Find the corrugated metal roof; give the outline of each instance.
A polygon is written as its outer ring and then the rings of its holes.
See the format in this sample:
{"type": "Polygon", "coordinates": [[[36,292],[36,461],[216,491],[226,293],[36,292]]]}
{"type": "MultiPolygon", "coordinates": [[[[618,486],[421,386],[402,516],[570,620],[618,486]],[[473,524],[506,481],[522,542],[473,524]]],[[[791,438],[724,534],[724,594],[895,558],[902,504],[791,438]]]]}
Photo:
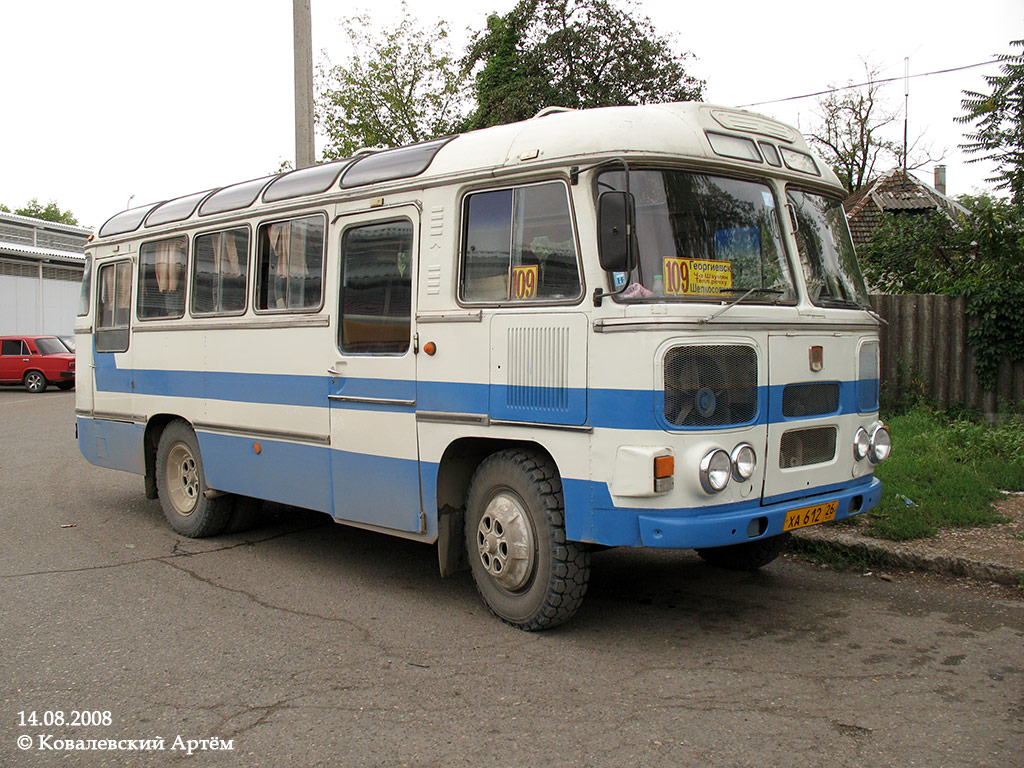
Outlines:
{"type": "Polygon", "coordinates": [[[39,260],[58,259],[79,263],[84,262],[84,254],[79,252],[73,252],[27,246],[22,244],[0,241],[0,255],[8,254],[31,258],[39,260]]]}
{"type": "Polygon", "coordinates": [[[24,216],[17,214],[0,211],[0,219],[6,219],[19,224],[31,225],[31,226],[42,229],[48,229],[80,235],[86,237],[93,233],[93,228],[53,222],[37,218],[24,216]]]}

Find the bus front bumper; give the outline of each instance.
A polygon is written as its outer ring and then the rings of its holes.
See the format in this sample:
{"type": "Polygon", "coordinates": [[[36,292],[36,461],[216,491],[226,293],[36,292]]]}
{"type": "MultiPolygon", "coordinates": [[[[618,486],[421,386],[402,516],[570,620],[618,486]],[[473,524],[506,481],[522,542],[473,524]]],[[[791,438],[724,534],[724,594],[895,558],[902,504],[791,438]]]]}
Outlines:
{"type": "Polygon", "coordinates": [[[798,510],[808,510],[797,527],[815,523],[813,510],[825,507],[831,502],[836,502],[834,519],[838,520],[860,514],[876,506],[881,499],[881,482],[872,476],[870,482],[834,491],[792,499],[768,505],[750,505],[737,510],[703,515],[683,516],[651,515],[645,512],[637,516],[642,546],[661,548],[709,548],[743,543],[783,533],[787,514],[798,510]]]}

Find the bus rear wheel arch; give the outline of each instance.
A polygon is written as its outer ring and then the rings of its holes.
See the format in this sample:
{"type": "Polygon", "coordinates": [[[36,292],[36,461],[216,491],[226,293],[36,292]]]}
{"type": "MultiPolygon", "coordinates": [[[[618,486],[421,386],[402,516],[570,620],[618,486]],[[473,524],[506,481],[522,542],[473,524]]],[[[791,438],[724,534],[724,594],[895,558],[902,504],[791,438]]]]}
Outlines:
{"type": "Polygon", "coordinates": [[[566,541],[561,480],[554,462],[542,451],[532,448],[511,448],[492,454],[479,465],[471,479],[466,505],[464,530],[466,551],[477,588],[490,610],[505,622],[520,629],[535,630],[557,626],[572,617],[582,604],[590,574],[590,551],[585,544],[566,541]]]}

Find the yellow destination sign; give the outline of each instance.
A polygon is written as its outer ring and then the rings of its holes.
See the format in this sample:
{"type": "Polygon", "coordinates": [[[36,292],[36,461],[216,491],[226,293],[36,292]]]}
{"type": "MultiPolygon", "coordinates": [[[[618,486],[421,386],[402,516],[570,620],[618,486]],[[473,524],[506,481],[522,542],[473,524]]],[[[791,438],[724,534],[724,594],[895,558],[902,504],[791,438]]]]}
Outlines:
{"type": "Polygon", "coordinates": [[[676,296],[699,295],[718,295],[722,289],[732,288],[733,284],[731,268],[731,262],[724,261],[678,258],[664,258],[663,263],[663,276],[666,295],[676,296]]]}

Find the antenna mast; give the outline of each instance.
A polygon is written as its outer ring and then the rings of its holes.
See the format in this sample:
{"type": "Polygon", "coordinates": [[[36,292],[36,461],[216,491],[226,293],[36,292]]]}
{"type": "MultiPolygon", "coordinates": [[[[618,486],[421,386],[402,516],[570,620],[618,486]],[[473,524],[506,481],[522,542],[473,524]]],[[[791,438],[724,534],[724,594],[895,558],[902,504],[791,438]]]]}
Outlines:
{"type": "Polygon", "coordinates": [[[909,57],[905,57],[905,73],[904,77],[905,93],[905,114],[904,125],[903,148],[903,173],[905,179],[907,175],[908,161],[908,141],[909,97],[909,57]]]}

